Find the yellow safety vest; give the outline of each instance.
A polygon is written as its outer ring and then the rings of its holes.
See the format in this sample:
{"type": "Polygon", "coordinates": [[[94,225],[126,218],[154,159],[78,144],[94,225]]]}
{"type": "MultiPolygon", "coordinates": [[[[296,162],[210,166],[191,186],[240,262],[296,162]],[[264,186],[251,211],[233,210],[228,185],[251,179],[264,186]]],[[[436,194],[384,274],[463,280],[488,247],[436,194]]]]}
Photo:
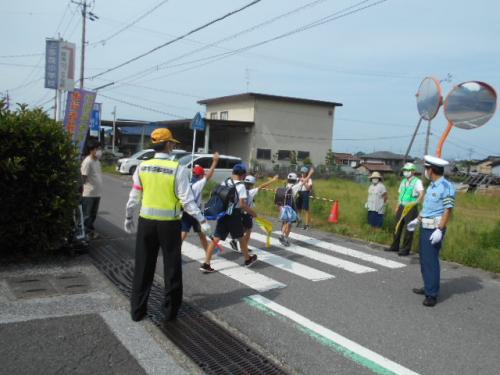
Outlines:
{"type": "Polygon", "coordinates": [[[162,221],[169,221],[180,220],[182,215],[182,208],[181,203],[175,192],[175,185],[176,175],[179,163],[174,161],[163,159],[151,159],[141,163],[139,167],[139,177],[143,188],[142,203],[140,213],[140,217],[147,219],[162,221]]]}

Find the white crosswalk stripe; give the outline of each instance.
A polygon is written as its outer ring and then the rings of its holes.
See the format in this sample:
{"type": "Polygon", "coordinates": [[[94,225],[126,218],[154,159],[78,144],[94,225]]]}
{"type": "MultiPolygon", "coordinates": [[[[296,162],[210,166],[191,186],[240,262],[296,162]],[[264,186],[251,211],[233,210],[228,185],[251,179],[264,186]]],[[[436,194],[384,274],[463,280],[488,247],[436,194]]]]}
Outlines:
{"type": "MultiPolygon", "coordinates": [[[[361,251],[356,250],[335,244],[320,240],[307,236],[296,233],[291,233],[290,236],[292,238],[317,247],[330,251],[356,258],[382,266],[393,269],[402,268],[407,266],[402,263],[386,259],[378,256],[367,254],[361,251]]],[[[273,232],[279,234],[281,232],[273,232]]]]}
{"type": "MultiPolygon", "coordinates": [[[[260,292],[264,292],[273,289],[286,287],[287,285],[238,264],[220,257],[216,257],[212,259],[211,265],[217,272],[229,277],[251,288],[260,292]]],[[[184,241],[182,245],[182,255],[199,262],[204,263],[205,254],[203,249],[188,242],[184,241]]]]}
{"type": "MultiPolygon", "coordinates": [[[[276,238],[271,238],[271,245],[280,247],[284,250],[299,255],[336,267],[358,274],[371,272],[375,272],[376,269],[338,258],[306,248],[294,245],[287,247],[283,247],[276,238]]],[[[258,233],[253,233],[251,238],[265,243],[266,239],[266,236],[258,233]]]]}
{"type": "Polygon", "coordinates": [[[319,281],[334,278],[335,276],[322,271],[316,269],[288,259],[284,257],[274,254],[270,253],[269,251],[263,250],[253,246],[248,247],[258,256],[258,260],[264,262],[282,270],[312,281],[319,281]]]}

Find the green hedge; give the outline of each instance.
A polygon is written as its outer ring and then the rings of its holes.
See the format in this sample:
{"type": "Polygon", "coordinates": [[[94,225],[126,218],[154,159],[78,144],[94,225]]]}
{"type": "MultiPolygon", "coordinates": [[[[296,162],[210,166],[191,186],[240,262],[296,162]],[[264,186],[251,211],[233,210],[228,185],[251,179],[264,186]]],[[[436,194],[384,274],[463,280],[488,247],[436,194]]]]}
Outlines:
{"type": "Polygon", "coordinates": [[[61,125],[52,120],[40,109],[29,110],[26,105],[19,105],[17,110],[8,110],[4,103],[0,101],[0,229],[0,252],[4,254],[8,253],[49,251],[58,248],[64,243],[72,228],[73,210],[78,202],[79,174],[76,150],[61,125]]]}

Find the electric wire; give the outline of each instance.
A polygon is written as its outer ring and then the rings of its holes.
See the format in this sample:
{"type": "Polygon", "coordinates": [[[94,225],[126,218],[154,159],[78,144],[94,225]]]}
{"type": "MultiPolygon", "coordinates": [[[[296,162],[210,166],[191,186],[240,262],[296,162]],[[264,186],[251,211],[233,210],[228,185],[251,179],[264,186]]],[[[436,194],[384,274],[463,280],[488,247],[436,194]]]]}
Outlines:
{"type": "Polygon", "coordinates": [[[221,21],[250,7],[260,2],[262,0],[253,0],[252,2],[245,5],[239,8],[213,20],[186,33],[178,37],[164,43],[146,52],[132,58],[124,62],[106,70],[93,76],[89,77],[89,79],[93,79],[113,71],[127,65],[144,57],[164,47],[174,43],[211,25],[221,21]]]}
{"type": "Polygon", "coordinates": [[[147,75],[166,68],[177,67],[185,65],[194,64],[201,61],[202,63],[177,71],[174,73],[156,77],[153,79],[159,79],[207,65],[226,58],[260,46],[307,30],[338,19],[352,15],[387,1],[389,0],[380,0],[370,4],[360,7],[358,7],[368,0],[364,0],[356,4],[335,12],[327,16],[300,27],[265,40],[239,48],[235,50],[193,60],[171,66],[164,66],[149,72],[142,71],[116,81],[118,82],[135,77],[134,80],[143,78],[147,75]],[[138,77],[134,76],[138,74],[143,74],[138,77]]]}
{"type": "Polygon", "coordinates": [[[162,0],[162,1],[138,17],[128,24],[122,27],[121,28],[110,35],[96,42],[93,42],[89,44],[90,46],[103,45],[104,45],[110,40],[126,30],[133,26],[146,17],[151,14],[156,10],[169,1],[170,0],[162,0]]]}
{"type": "Polygon", "coordinates": [[[160,110],[134,103],[114,97],[111,97],[107,95],[101,93],[97,94],[103,97],[114,101],[120,103],[134,107],[153,112],[173,117],[180,119],[185,119],[185,116],[181,116],[176,114],[160,110]]]}

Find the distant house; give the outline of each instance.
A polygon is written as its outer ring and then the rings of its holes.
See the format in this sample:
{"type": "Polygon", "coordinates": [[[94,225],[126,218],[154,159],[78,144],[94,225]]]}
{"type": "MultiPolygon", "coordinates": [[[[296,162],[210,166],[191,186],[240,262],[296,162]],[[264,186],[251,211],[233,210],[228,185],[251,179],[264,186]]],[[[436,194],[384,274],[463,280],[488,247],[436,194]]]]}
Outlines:
{"type": "Polygon", "coordinates": [[[497,176],[500,176],[500,172],[499,168],[500,164],[500,156],[488,156],[487,158],[480,161],[475,164],[471,169],[471,171],[473,170],[478,173],[487,175],[491,175],[493,174],[497,176]]]}
{"type": "Polygon", "coordinates": [[[336,165],[343,166],[348,166],[354,168],[356,168],[360,163],[360,159],[356,156],[349,153],[333,153],[335,162],[336,165]]]}
{"type": "Polygon", "coordinates": [[[368,175],[369,175],[374,172],[378,172],[382,174],[383,175],[393,174],[394,170],[388,165],[381,163],[364,163],[360,165],[355,169],[361,174],[368,175]]]}
{"type": "MultiPolygon", "coordinates": [[[[398,154],[387,151],[379,151],[376,152],[359,156],[362,164],[368,163],[373,164],[383,164],[391,167],[391,172],[398,172],[403,167],[405,160],[405,156],[401,154],[398,154]]],[[[406,161],[413,161],[415,158],[408,157],[406,161]]]]}

